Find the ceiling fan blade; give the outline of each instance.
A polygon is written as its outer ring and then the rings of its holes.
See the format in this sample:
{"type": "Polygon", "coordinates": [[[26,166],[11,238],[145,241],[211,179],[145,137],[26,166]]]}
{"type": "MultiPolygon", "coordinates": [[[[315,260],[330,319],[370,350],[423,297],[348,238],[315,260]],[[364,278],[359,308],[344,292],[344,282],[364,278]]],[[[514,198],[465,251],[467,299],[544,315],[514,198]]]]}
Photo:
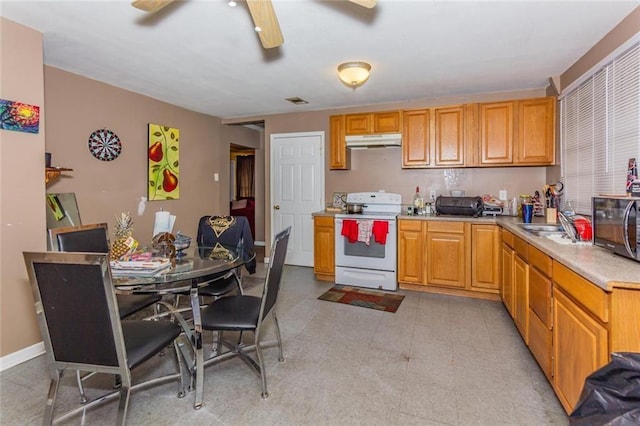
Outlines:
{"type": "Polygon", "coordinates": [[[255,26],[261,29],[258,33],[262,46],[266,49],[277,47],[283,44],[284,40],[271,0],[246,0],[247,4],[255,26]]]}
{"type": "Polygon", "coordinates": [[[139,9],[150,13],[155,12],[166,6],[175,0],[135,0],[130,4],[134,7],[139,9]]]}
{"type": "Polygon", "coordinates": [[[376,5],[377,0],[348,0],[351,2],[359,5],[366,8],[374,8],[376,5]]]}

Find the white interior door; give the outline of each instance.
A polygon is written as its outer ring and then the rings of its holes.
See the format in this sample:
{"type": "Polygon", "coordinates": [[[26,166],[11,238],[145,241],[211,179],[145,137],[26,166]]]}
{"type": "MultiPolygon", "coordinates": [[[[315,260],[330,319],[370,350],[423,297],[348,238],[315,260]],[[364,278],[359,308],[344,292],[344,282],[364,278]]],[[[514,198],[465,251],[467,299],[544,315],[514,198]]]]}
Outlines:
{"type": "Polygon", "coordinates": [[[324,132],[272,134],[270,139],[271,145],[271,241],[275,234],[286,227],[291,226],[292,230],[289,242],[286,263],[291,265],[308,266],[313,266],[313,226],[312,213],[324,209],[324,132]]]}

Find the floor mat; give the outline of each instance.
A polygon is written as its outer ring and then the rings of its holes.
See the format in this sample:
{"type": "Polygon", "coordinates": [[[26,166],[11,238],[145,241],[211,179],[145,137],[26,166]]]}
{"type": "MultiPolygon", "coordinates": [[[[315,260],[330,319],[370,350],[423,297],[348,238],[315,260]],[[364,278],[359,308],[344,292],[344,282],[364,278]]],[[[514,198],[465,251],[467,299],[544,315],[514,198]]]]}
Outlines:
{"type": "Polygon", "coordinates": [[[353,287],[340,285],[336,285],[319,297],[317,299],[346,304],[390,312],[396,312],[404,297],[403,295],[353,287]]]}

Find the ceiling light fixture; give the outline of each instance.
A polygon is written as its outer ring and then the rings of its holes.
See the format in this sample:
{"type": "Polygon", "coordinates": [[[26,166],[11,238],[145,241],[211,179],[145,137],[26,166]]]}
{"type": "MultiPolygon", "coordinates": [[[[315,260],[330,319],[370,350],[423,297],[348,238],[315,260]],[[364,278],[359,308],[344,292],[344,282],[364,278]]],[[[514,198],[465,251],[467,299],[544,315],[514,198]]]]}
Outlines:
{"type": "Polygon", "coordinates": [[[339,65],[337,69],[339,77],[343,83],[355,89],[367,81],[371,69],[371,65],[365,62],[347,62],[339,65]]]}
{"type": "Polygon", "coordinates": [[[231,7],[236,7],[237,5],[236,1],[232,0],[231,0],[228,2],[228,6],[231,7]]]}

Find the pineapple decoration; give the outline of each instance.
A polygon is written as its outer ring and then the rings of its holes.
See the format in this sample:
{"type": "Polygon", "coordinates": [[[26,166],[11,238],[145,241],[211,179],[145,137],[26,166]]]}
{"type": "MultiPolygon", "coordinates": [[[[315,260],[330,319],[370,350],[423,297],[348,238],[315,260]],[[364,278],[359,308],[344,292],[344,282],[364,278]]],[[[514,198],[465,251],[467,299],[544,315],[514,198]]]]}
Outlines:
{"type": "Polygon", "coordinates": [[[125,213],[121,213],[121,215],[116,217],[115,239],[112,244],[111,249],[111,258],[114,260],[119,260],[124,256],[134,251],[138,244],[136,240],[132,237],[133,227],[133,222],[130,212],[125,213]]]}

